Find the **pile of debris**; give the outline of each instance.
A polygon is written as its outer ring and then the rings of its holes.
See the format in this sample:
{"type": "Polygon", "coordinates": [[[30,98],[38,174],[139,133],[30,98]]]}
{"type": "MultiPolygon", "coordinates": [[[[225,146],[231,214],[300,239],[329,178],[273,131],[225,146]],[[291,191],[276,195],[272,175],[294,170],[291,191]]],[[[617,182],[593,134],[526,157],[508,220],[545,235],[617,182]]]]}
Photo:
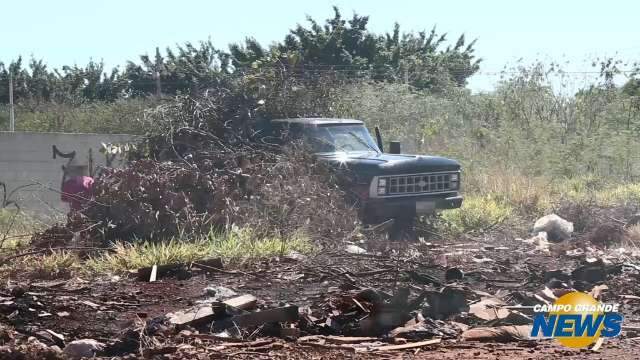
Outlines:
{"type": "Polygon", "coordinates": [[[128,154],[129,160],[123,168],[102,168],[94,183],[91,199],[82,211],[70,215],[66,226],[52,228],[33,237],[33,244],[42,247],[50,247],[72,238],[85,244],[99,242],[106,244],[111,241],[140,239],[151,240],[166,239],[178,235],[193,235],[229,229],[232,225],[251,228],[258,236],[275,234],[284,237],[301,231],[316,241],[342,241],[355,235],[359,226],[357,212],[338,185],[350,180],[349,173],[337,171],[316,160],[299,145],[293,144],[285,148],[247,137],[235,128],[215,119],[202,119],[212,130],[183,126],[165,133],[146,138],[128,154]]]}
{"type": "Polygon", "coordinates": [[[635,262],[640,256],[622,253],[615,249],[565,247],[563,252],[547,252],[525,242],[512,241],[504,246],[479,241],[475,243],[438,244],[414,244],[419,252],[389,252],[384,255],[371,254],[366,249],[356,252],[344,250],[313,255],[292,254],[239,267],[226,268],[217,257],[187,264],[163,264],[137,270],[130,279],[121,278],[98,281],[63,280],[12,286],[0,291],[0,317],[5,327],[0,331],[1,351],[24,354],[35,351],[53,356],[138,356],[174,358],[196,358],[207,355],[270,354],[274,352],[295,352],[303,349],[372,355],[407,350],[483,348],[482,343],[512,342],[511,347],[526,355],[530,349],[554,344],[530,338],[534,305],[551,304],[568,292],[583,291],[604,302],[619,302],[625,317],[622,338],[638,336],[640,319],[634,307],[640,299],[636,284],[640,276],[640,267],[635,262]]]}

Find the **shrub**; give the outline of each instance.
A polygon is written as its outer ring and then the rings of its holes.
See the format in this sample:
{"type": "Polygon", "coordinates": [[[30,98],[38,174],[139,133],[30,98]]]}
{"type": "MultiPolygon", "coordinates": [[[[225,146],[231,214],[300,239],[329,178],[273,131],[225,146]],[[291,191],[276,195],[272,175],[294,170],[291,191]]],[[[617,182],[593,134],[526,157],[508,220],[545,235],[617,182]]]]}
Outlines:
{"type": "Polygon", "coordinates": [[[551,182],[547,177],[541,176],[530,176],[522,173],[518,170],[496,166],[492,166],[487,168],[479,168],[463,169],[463,176],[464,192],[479,196],[488,196],[495,200],[508,205],[520,214],[524,216],[531,216],[533,217],[541,215],[553,206],[554,198],[556,194],[551,182]]]}
{"type": "Polygon", "coordinates": [[[634,206],[640,206],[640,183],[629,183],[625,184],[617,185],[597,192],[595,196],[598,204],[602,206],[627,205],[634,206]]]}
{"type": "Polygon", "coordinates": [[[505,221],[508,216],[512,214],[512,208],[508,205],[489,196],[470,196],[465,199],[461,208],[443,212],[441,216],[441,230],[455,234],[462,234],[472,232],[481,232],[489,229],[505,221]]]}
{"type": "Polygon", "coordinates": [[[113,252],[108,253],[89,259],[86,264],[87,268],[100,273],[109,272],[114,273],[151,266],[155,264],[188,263],[209,257],[222,257],[226,260],[231,261],[268,257],[287,254],[293,251],[308,253],[313,250],[310,239],[300,233],[284,238],[271,237],[263,238],[250,229],[240,229],[236,228],[224,234],[213,231],[206,235],[192,239],[176,238],[163,242],[116,243],[113,252]]]}

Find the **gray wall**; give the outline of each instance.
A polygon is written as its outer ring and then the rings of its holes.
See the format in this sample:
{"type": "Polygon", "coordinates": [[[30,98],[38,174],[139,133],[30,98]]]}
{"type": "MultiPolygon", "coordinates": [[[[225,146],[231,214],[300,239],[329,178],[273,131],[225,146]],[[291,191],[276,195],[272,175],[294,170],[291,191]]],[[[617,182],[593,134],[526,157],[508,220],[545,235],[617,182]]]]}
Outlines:
{"type": "Polygon", "coordinates": [[[60,194],[56,191],[60,190],[62,174],[61,166],[67,164],[68,160],[60,157],[53,159],[51,146],[55,145],[62,152],[76,151],[76,161],[81,164],[87,165],[89,161],[90,148],[92,156],[94,169],[106,164],[105,156],[100,153],[101,143],[117,143],[130,142],[136,138],[131,135],[48,133],[19,132],[0,132],[0,182],[4,182],[10,191],[23,184],[40,183],[21,190],[12,198],[18,202],[22,209],[44,220],[63,217],[68,210],[68,205],[60,201],[60,194]]]}

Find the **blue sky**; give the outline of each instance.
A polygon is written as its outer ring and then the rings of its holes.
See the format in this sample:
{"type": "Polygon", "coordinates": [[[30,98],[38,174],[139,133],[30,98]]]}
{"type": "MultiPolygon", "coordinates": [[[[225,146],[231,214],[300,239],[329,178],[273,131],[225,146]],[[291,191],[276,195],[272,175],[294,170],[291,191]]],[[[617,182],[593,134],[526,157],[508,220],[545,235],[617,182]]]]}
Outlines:
{"type": "MultiPolygon", "coordinates": [[[[282,39],[289,29],[304,20],[307,14],[321,21],[332,15],[331,5],[339,5],[345,17],[350,17],[353,11],[370,16],[370,29],[377,32],[391,31],[394,22],[399,22],[404,30],[430,29],[434,24],[442,32],[449,32],[451,41],[464,32],[469,39],[478,38],[477,54],[484,59],[480,74],[472,79],[471,87],[477,90],[489,89],[498,77],[492,73],[522,58],[524,62],[530,63],[536,60],[566,62],[565,69],[572,71],[592,71],[589,65],[594,58],[614,55],[623,60],[640,61],[640,27],[638,23],[640,1],[576,1],[570,0],[506,1],[432,1],[428,0],[386,1],[376,0],[290,1],[246,0],[242,1],[184,0],[177,1],[121,0],[4,0],[0,5],[0,61],[7,62],[19,55],[43,58],[52,68],[66,64],[85,64],[89,59],[102,60],[110,67],[123,64],[143,53],[153,53],[156,46],[164,47],[188,41],[196,42],[210,37],[216,46],[225,48],[227,43],[240,41],[247,36],[253,36],[263,44],[282,39]]],[[[575,73],[576,82],[590,75],[575,73]]]]}

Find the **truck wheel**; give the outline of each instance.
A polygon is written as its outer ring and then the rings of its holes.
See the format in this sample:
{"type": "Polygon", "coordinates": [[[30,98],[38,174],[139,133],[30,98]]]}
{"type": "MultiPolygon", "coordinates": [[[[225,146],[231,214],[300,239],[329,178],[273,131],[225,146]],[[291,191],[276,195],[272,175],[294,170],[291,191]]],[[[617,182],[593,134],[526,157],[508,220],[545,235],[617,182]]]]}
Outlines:
{"type": "Polygon", "coordinates": [[[395,218],[392,226],[389,231],[388,236],[390,241],[416,241],[417,237],[415,229],[415,218],[411,217],[412,218],[395,218]]]}

